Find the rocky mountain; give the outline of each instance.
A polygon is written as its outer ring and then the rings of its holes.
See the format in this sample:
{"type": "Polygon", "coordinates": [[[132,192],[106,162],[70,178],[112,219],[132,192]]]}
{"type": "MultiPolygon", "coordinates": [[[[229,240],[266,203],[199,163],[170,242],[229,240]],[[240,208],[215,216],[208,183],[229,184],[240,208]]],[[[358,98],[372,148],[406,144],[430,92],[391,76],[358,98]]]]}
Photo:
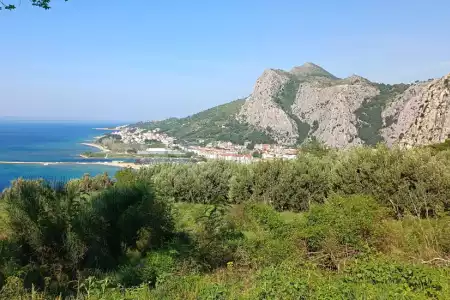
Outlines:
{"type": "Polygon", "coordinates": [[[257,79],[252,94],[244,100],[239,100],[207,110],[186,118],[173,118],[163,121],[139,124],[151,128],[159,128],[183,140],[230,140],[237,143],[248,141],[259,142],[275,142],[287,145],[300,144],[310,138],[314,138],[332,147],[344,148],[349,146],[366,144],[371,145],[382,142],[392,145],[412,146],[440,142],[450,137],[450,75],[432,81],[390,85],[372,82],[362,77],[354,75],[347,78],[338,78],[314,63],[307,63],[287,71],[276,69],[268,69],[257,79]]]}
{"type": "Polygon", "coordinates": [[[398,143],[402,146],[410,147],[412,146],[441,143],[450,138],[450,74],[441,78],[426,83],[422,83],[412,86],[390,104],[383,112],[383,119],[385,128],[382,131],[385,141],[390,145],[398,143]]]}

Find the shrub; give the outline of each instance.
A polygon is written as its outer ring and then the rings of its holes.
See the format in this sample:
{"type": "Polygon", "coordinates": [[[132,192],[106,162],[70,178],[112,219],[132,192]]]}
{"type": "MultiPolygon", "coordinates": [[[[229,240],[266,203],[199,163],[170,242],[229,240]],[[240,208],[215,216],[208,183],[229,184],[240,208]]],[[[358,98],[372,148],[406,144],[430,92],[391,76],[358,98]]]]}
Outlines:
{"type": "Polygon", "coordinates": [[[6,209],[8,213],[11,228],[14,233],[12,237],[22,251],[21,260],[23,264],[34,264],[46,266],[49,272],[70,272],[77,268],[81,262],[86,250],[86,245],[83,244],[78,235],[72,228],[71,223],[76,215],[81,212],[85,204],[83,199],[79,198],[65,190],[55,190],[43,181],[26,181],[20,179],[12,183],[11,187],[5,191],[2,198],[6,203],[6,209]]]}
{"type": "Polygon", "coordinates": [[[246,165],[242,166],[238,166],[235,168],[229,184],[229,193],[228,197],[230,202],[236,204],[240,204],[248,201],[251,199],[253,192],[253,186],[254,178],[253,169],[249,166],[246,165]]]}
{"type": "Polygon", "coordinates": [[[379,242],[379,248],[392,255],[397,255],[409,259],[413,258],[418,261],[427,261],[438,265],[446,261],[441,259],[450,256],[450,217],[433,218],[421,219],[416,217],[408,216],[400,220],[389,220],[383,224],[383,235],[379,242]]]}
{"type": "Polygon", "coordinates": [[[243,220],[247,228],[251,226],[249,229],[258,230],[258,227],[262,227],[265,231],[266,230],[270,231],[280,229],[278,228],[283,227],[284,223],[279,213],[278,213],[270,206],[264,204],[256,203],[247,203],[244,207],[245,220],[243,220]]]}
{"type": "Polygon", "coordinates": [[[232,175],[232,164],[224,161],[214,161],[212,162],[208,162],[204,164],[197,165],[197,171],[195,175],[198,179],[200,184],[199,189],[200,187],[199,195],[200,193],[200,203],[209,204],[222,204],[228,202],[229,187],[229,183],[232,175]]]}
{"type": "MultiPolygon", "coordinates": [[[[55,189],[43,181],[33,181],[17,180],[6,190],[2,197],[6,204],[6,210],[13,235],[12,240],[20,250],[18,261],[24,268],[26,274],[25,281],[27,287],[35,286],[44,288],[43,278],[48,277],[53,280],[57,286],[51,290],[59,294],[59,288],[68,289],[66,284],[78,276],[78,272],[93,268],[108,270],[116,267],[128,248],[132,248],[144,251],[161,247],[165,241],[172,237],[173,227],[170,205],[156,199],[148,185],[135,183],[125,186],[120,185],[108,188],[90,197],[80,197],[63,187],[55,189]]],[[[13,256],[5,259],[5,261],[11,260],[13,256]]],[[[8,266],[2,262],[3,269],[8,266]]]]}
{"type": "Polygon", "coordinates": [[[369,282],[374,285],[397,285],[403,292],[407,292],[411,291],[418,296],[426,296],[426,298],[432,298],[437,299],[442,297],[443,293],[448,295],[449,291],[447,278],[450,276],[449,269],[434,269],[418,265],[392,262],[393,260],[385,261],[379,260],[369,260],[354,264],[346,270],[346,274],[345,281],[354,283],[369,282]]]}
{"type": "Polygon", "coordinates": [[[171,201],[194,203],[200,202],[201,193],[200,182],[196,175],[197,172],[192,168],[186,165],[172,166],[167,166],[155,172],[153,179],[158,195],[162,198],[171,201]]]}
{"type": "Polygon", "coordinates": [[[193,254],[198,262],[204,267],[208,269],[211,269],[226,265],[226,263],[234,260],[236,250],[239,242],[243,236],[241,232],[236,228],[236,224],[226,214],[229,208],[222,206],[207,206],[203,216],[197,219],[198,227],[193,237],[195,246],[194,252],[193,254]]]}
{"type": "MultiPolygon", "coordinates": [[[[323,203],[331,191],[332,183],[332,160],[324,157],[322,158],[312,155],[305,155],[300,157],[295,161],[283,161],[279,160],[268,162],[262,162],[258,163],[253,167],[251,191],[252,200],[269,204],[281,211],[286,210],[301,211],[306,210],[314,203],[323,203]]],[[[244,178],[240,176],[241,184],[240,192],[249,195],[249,180],[243,183],[244,178]]],[[[234,183],[230,189],[237,195],[234,183]]],[[[239,197],[234,196],[235,199],[239,197]]]]}
{"type": "Polygon", "coordinates": [[[325,205],[317,205],[313,206],[307,216],[307,225],[308,235],[306,239],[308,250],[314,253],[320,253],[327,262],[326,266],[339,268],[340,261],[355,255],[373,245],[379,233],[380,224],[385,215],[385,211],[371,198],[363,196],[339,197],[334,196],[325,205]]]}
{"type": "Polygon", "coordinates": [[[434,215],[444,210],[449,205],[450,193],[450,170],[446,161],[432,156],[429,149],[402,150],[398,149],[390,150],[383,146],[379,146],[375,149],[365,148],[356,149],[341,155],[336,168],[334,187],[337,192],[345,194],[364,194],[373,196],[380,204],[391,207],[399,218],[407,212],[417,216],[427,216],[434,215]]]}
{"type": "Polygon", "coordinates": [[[295,261],[304,258],[305,250],[304,243],[302,243],[302,237],[304,224],[295,221],[287,222],[282,218],[281,214],[268,205],[259,203],[247,203],[243,209],[243,214],[236,217],[240,227],[244,233],[244,239],[240,242],[237,250],[237,254],[239,258],[237,264],[258,268],[262,266],[275,265],[283,262],[287,260],[295,261]]]}
{"type": "Polygon", "coordinates": [[[137,183],[130,186],[116,186],[96,195],[91,199],[89,207],[76,220],[74,227],[81,232],[84,232],[83,239],[89,247],[84,258],[85,266],[96,268],[110,268],[118,263],[118,259],[124,255],[127,248],[138,248],[138,243],[141,251],[158,248],[172,236],[174,226],[172,218],[170,205],[163,201],[156,199],[150,187],[144,184],[137,183]]]}

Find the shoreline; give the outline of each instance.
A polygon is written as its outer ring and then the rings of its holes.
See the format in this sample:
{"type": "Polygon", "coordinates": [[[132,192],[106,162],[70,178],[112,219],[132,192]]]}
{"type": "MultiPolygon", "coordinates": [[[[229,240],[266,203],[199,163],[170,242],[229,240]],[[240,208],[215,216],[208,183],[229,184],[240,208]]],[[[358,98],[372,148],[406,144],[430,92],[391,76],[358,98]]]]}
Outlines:
{"type": "Polygon", "coordinates": [[[114,128],[93,128],[93,130],[97,130],[108,131],[115,131],[119,129],[114,128]]]}
{"type": "Polygon", "coordinates": [[[123,168],[128,168],[139,169],[143,166],[134,163],[122,162],[67,162],[36,162],[14,161],[0,161],[0,166],[1,164],[32,165],[40,165],[44,166],[55,165],[99,165],[116,167],[123,168]]]}
{"type": "Polygon", "coordinates": [[[110,150],[100,145],[93,143],[81,143],[82,145],[87,146],[101,150],[103,152],[110,152],[110,150]]]}

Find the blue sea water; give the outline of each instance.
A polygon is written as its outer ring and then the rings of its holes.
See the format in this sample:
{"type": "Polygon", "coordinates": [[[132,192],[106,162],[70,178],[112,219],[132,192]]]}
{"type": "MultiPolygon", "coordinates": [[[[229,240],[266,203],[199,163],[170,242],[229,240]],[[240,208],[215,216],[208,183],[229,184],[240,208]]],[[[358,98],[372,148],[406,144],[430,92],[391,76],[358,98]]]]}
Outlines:
{"type": "MultiPolygon", "coordinates": [[[[116,124],[59,123],[49,122],[0,121],[0,161],[21,161],[44,162],[81,162],[85,160],[78,155],[86,151],[97,151],[96,149],[80,144],[84,142],[90,142],[97,136],[103,135],[106,131],[93,130],[93,128],[112,126],[118,125],[116,124]]],[[[116,167],[93,165],[31,165],[10,165],[0,164],[0,191],[9,186],[11,181],[19,177],[29,179],[44,178],[50,181],[66,181],[73,178],[78,178],[87,173],[94,175],[100,174],[106,172],[112,176],[119,169],[116,167]]],[[[99,159],[95,159],[95,161],[106,161],[99,159]]]]}

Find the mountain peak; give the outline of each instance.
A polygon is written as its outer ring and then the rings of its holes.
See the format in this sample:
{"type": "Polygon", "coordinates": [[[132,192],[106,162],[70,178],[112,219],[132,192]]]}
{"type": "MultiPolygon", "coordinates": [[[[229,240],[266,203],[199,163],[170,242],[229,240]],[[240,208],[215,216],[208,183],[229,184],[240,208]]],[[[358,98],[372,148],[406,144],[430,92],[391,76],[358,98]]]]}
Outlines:
{"type": "Polygon", "coordinates": [[[303,64],[302,67],[310,67],[317,68],[321,68],[321,67],[311,62],[307,62],[303,64]]]}
{"type": "Polygon", "coordinates": [[[333,79],[338,79],[334,75],[330,73],[318,65],[315,64],[311,62],[307,62],[303,64],[303,65],[292,68],[290,72],[298,77],[325,77],[333,79]]]}

